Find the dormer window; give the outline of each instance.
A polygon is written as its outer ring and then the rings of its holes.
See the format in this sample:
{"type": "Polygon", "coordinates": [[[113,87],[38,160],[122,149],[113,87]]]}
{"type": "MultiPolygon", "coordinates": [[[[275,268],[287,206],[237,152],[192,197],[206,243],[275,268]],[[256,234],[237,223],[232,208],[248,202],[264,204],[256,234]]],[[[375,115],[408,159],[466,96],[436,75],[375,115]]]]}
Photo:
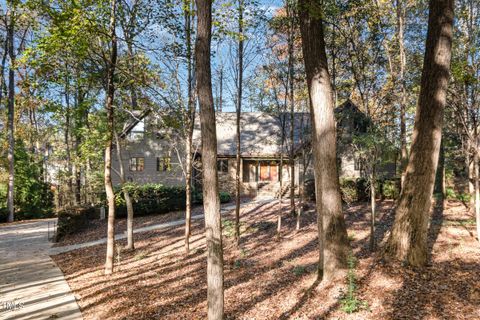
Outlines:
{"type": "Polygon", "coordinates": [[[143,119],[142,119],[133,127],[128,136],[128,139],[131,141],[141,141],[144,139],[145,131],[145,124],[143,119]]]}

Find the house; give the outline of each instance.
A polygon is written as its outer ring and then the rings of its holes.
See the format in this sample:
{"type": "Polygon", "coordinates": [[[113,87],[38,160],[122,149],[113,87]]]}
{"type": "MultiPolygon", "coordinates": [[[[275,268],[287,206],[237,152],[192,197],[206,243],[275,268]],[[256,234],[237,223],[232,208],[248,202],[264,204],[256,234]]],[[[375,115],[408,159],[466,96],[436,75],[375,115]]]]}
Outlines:
{"type": "MultiPolygon", "coordinates": [[[[279,176],[282,172],[285,186],[290,182],[289,158],[288,154],[290,149],[289,136],[290,114],[275,115],[259,112],[246,112],[241,114],[241,159],[240,172],[242,194],[247,195],[272,194],[279,191],[279,176]],[[285,141],[282,153],[281,139],[282,125],[284,123],[285,141]],[[279,168],[283,161],[283,171],[279,168]]],[[[147,114],[139,118],[127,127],[123,134],[122,155],[127,180],[140,184],[149,183],[159,183],[171,185],[184,185],[183,165],[181,160],[183,156],[183,146],[177,145],[175,139],[166,138],[163,129],[159,129],[153,115],[147,114]]],[[[216,113],[217,127],[218,172],[220,189],[230,193],[234,193],[235,187],[236,165],[236,114],[227,112],[216,113]]],[[[294,162],[296,175],[295,180],[298,186],[301,169],[301,162],[298,155],[302,145],[308,144],[305,138],[309,136],[310,121],[307,113],[296,113],[294,117],[294,151],[297,156],[294,162]]],[[[200,143],[201,139],[199,122],[196,121],[193,136],[193,148],[196,153],[196,165],[194,169],[194,186],[201,187],[200,173],[201,153],[200,143]]],[[[118,172],[119,164],[118,159],[114,153],[112,167],[118,172]]],[[[112,174],[113,185],[118,185],[120,180],[118,175],[112,174]]]]}
{"type": "MultiPolygon", "coordinates": [[[[281,192],[286,193],[290,185],[290,167],[289,152],[291,147],[289,138],[290,126],[290,113],[276,115],[260,112],[244,112],[241,116],[241,156],[240,173],[242,194],[251,196],[276,195],[280,192],[280,176],[281,174],[284,188],[281,192]],[[282,149],[282,131],[285,135],[284,145],[282,149]]],[[[167,185],[184,185],[183,162],[184,147],[179,139],[166,128],[162,128],[153,114],[147,112],[136,116],[136,120],[128,124],[122,134],[122,158],[127,180],[140,184],[151,183],[161,183],[167,185]]],[[[236,163],[236,113],[220,112],[216,114],[217,146],[218,156],[217,165],[220,190],[233,194],[235,189],[236,163]]],[[[310,118],[309,113],[294,113],[294,137],[293,141],[295,176],[295,186],[301,186],[303,181],[313,178],[313,167],[311,163],[310,118]]],[[[339,170],[341,176],[356,178],[362,175],[362,169],[347,146],[338,148],[340,152],[339,170]]],[[[193,135],[193,148],[195,152],[195,163],[193,175],[193,183],[195,187],[201,188],[201,170],[200,125],[196,120],[193,135]]],[[[346,117],[338,122],[345,132],[358,125],[354,118],[346,117]]],[[[349,101],[337,109],[337,114],[343,115],[344,111],[360,112],[359,108],[353,109],[349,101]]],[[[115,173],[119,167],[118,159],[114,153],[112,166],[115,173]]],[[[113,185],[118,185],[120,181],[118,175],[112,174],[113,185]]]]}
{"type": "MultiPolygon", "coordinates": [[[[372,126],[372,120],[364,113],[352,101],[348,100],[336,108],[335,112],[337,124],[337,157],[339,165],[339,176],[342,178],[356,179],[361,178],[365,178],[368,174],[364,159],[354,146],[354,138],[367,133],[368,128],[372,126]]],[[[391,179],[395,177],[397,169],[396,162],[398,155],[394,148],[389,150],[382,150],[380,157],[383,163],[377,167],[377,178],[384,179],[391,179]]]]}

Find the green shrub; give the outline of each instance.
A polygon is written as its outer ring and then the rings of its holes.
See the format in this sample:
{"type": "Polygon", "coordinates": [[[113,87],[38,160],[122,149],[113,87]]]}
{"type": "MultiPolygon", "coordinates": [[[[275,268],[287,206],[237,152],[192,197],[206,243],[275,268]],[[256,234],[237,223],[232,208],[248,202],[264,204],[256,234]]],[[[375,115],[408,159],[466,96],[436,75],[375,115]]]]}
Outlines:
{"type": "Polygon", "coordinates": [[[97,210],[93,207],[72,207],[59,212],[58,213],[57,233],[56,234],[55,241],[58,241],[64,238],[66,235],[78,233],[80,231],[84,229],[89,225],[89,221],[94,219],[99,216],[97,210]]]}
{"type": "Polygon", "coordinates": [[[4,207],[0,207],[0,223],[5,222],[6,222],[8,217],[8,213],[7,208],[4,207]]]}
{"type": "Polygon", "coordinates": [[[305,267],[301,265],[299,265],[295,266],[292,270],[292,271],[296,276],[300,276],[304,274],[306,271],[305,267]]]}
{"type": "Polygon", "coordinates": [[[359,178],[355,180],[355,181],[357,196],[357,201],[368,201],[370,198],[370,191],[369,182],[364,178],[359,178]]]}
{"type": "Polygon", "coordinates": [[[340,182],[340,188],[342,199],[345,203],[349,204],[358,201],[358,196],[356,184],[355,180],[351,179],[341,179],[340,182]]]}
{"type": "MultiPolygon", "coordinates": [[[[370,198],[370,189],[369,182],[364,178],[359,178],[355,179],[349,178],[340,178],[340,189],[343,202],[348,204],[360,201],[368,201],[370,198]]],[[[400,183],[400,179],[386,179],[384,180],[377,180],[376,187],[377,198],[381,196],[384,199],[397,199],[399,195],[400,183]]],[[[305,186],[306,195],[310,200],[315,200],[314,181],[312,178],[305,186]]]]}
{"type": "Polygon", "coordinates": [[[386,199],[397,199],[399,195],[399,191],[400,181],[397,179],[386,179],[388,180],[381,181],[381,185],[380,188],[382,197],[386,199]]]}
{"type": "Polygon", "coordinates": [[[219,194],[220,202],[223,203],[227,203],[231,201],[231,195],[227,192],[220,192],[219,194]]]}
{"type": "Polygon", "coordinates": [[[457,194],[457,199],[462,202],[466,204],[470,203],[471,197],[472,196],[468,193],[459,193],[461,194],[457,194]]]}
{"type": "MultiPolygon", "coordinates": [[[[201,190],[195,189],[192,192],[192,200],[194,204],[202,204],[203,202],[203,194],[201,190]]],[[[227,192],[222,191],[220,192],[219,193],[219,198],[221,203],[227,203],[231,201],[232,199],[231,195],[227,192]]]]}
{"type": "Polygon", "coordinates": [[[143,185],[127,184],[121,189],[115,191],[116,217],[126,217],[127,211],[123,194],[123,190],[128,190],[129,193],[132,199],[135,215],[143,215],[167,213],[168,212],[185,209],[185,200],[186,202],[185,188],[177,186],[166,186],[159,184],[147,184],[143,185]]]}
{"type": "Polygon", "coordinates": [[[471,199],[471,195],[468,193],[457,193],[453,188],[447,187],[445,191],[445,198],[449,200],[456,200],[460,201],[464,203],[469,203],[471,199]]]}
{"type": "Polygon", "coordinates": [[[346,313],[350,314],[358,311],[363,308],[368,308],[368,304],[365,302],[358,299],[356,293],[357,286],[356,283],[356,276],[355,271],[356,263],[356,259],[350,251],[348,259],[348,272],[347,277],[348,285],[347,292],[340,302],[341,302],[342,310],[346,313]]]}
{"type": "Polygon", "coordinates": [[[457,197],[456,193],[453,188],[446,187],[448,188],[446,188],[445,197],[450,200],[455,200],[457,197]]]}

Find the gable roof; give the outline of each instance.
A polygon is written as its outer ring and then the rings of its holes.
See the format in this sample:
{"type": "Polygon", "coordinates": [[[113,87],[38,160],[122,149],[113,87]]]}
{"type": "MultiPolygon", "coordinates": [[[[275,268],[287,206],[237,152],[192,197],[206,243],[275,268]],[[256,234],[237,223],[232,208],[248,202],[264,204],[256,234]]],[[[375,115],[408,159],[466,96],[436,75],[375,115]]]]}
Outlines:
{"type": "Polygon", "coordinates": [[[145,110],[135,110],[130,113],[130,119],[124,124],[124,128],[120,134],[121,139],[122,138],[126,137],[131,130],[141,121],[151,112],[150,108],[145,110]]]}
{"type": "MultiPolygon", "coordinates": [[[[240,124],[241,130],[241,157],[270,157],[279,156],[281,152],[282,122],[285,121],[285,136],[284,155],[290,148],[289,144],[290,124],[290,114],[273,115],[261,112],[245,112],[241,114],[240,124]]],[[[216,112],[217,154],[220,156],[236,156],[236,112],[216,112]]],[[[309,114],[305,113],[294,113],[294,145],[295,149],[299,148],[301,143],[306,143],[305,138],[311,136],[305,132],[309,131],[310,125],[309,114]]],[[[201,140],[200,125],[198,117],[195,122],[195,126],[193,136],[193,141],[196,146],[200,146],[201,140]]]]}
{"type": "Polygon", "coordinates": [[[355,133],[359,133],[366,132],[368,127],[371,125],[371,120],[365,113],[360,110],[358,106],[349,99],[348,99],[335,109],[335,114],[337,123],[337,127],[341,132],[350,134],[355,133]]]}
{"type": "MultiPolygon", "coordinates": [[[[277,157],[281,155],[282,151],[281,143],[282,133],[282,122],[285,122],[285,143],[282,154],[286,155],[290,149],[290,113],[276,114],[271,114],[263,112],[242,112],[240,124],[241,126],[241,157],[277,157]]],[[[236,155],[236,112],[216,112],[217,154],[221,157],[232,157],[236,155]]],[[[310,145],[311,133],[310,113],[304,113],[296,112],[294,115],[294,150],[296,152],[306,145],[310,145]]],[[[344,125],[348,132],[351,127],[342,122],[347,119],[352,120],[352,115],[365,121],[366,115],[352,102],[348,100],[335,109],[335,113],[340,126],[344,125]]],[[[131,120],[126,124],[121,136],[124,137],[135,127],[137,123],[150,113],[150,110],[135,112],[131,120]]],[[[196,115],[193,136],[193,141],[194,147],[200,149],[201,141],[201,134],[199,117],[198,112],[196,115]]]]}

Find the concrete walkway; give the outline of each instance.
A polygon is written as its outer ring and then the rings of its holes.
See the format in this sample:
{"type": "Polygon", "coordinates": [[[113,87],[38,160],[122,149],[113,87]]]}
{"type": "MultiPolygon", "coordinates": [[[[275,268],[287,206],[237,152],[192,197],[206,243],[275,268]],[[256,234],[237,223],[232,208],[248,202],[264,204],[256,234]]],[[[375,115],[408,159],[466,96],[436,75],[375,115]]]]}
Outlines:
{"type": "MultiPolygon", "coordinates": [[[[50,248],[49,253],[51,255],[53,255],[84,248],[106,243],[108,239],[103,238],[98,240],[77,244],[59,247],[50,248]]],[[[166,228],[185,224],[185,219],[168,222],[134,229],[134,234],[144,232],[166,228]]],[[[269,199],[259,199],[246,202],[241,204],[241,208],[253,204],[262,205],[276,200],[269,199]]],[[[221,206],[221,213],[223,214],[235,209],[235,205],[221,206]]],[[[115,240],[120,240],[127,238],[126,233],[115,234],[115,240]]],[[[191,220],[196,220],[205,218],[203,214],[191,216],[191,220]]]]}
{"type": "Polygon", "coordinates": [[[61,319],[72,320],[83,319],[75,298],[71,292],[63,274],[49,256],[48,252],[51,245],[47,238],[48,222],[53,223],[54,219],[33,222],[27,222],[10,225],[0,225],[0,319],[25,320],[61,319]]]}

